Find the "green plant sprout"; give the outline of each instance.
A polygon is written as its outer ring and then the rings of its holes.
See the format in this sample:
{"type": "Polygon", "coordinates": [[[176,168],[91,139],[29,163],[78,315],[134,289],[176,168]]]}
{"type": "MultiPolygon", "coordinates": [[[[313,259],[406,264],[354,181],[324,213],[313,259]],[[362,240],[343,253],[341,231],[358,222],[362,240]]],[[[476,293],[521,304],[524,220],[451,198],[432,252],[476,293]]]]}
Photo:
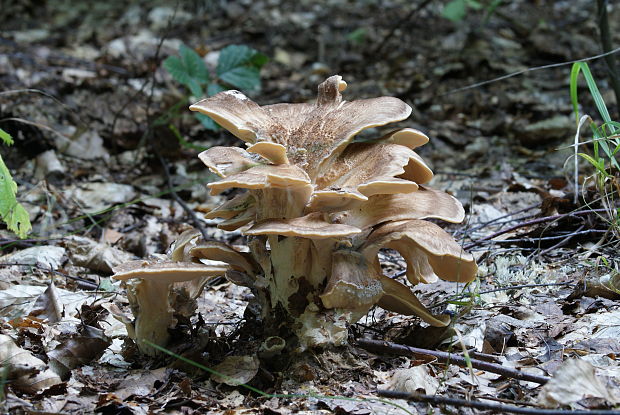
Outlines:
{"type": "MultiPolygon", "coordinates": [[[[9,230],[13,232],[21,239],[25,238],[32,228],[28,213],[20,203],[16,201],[17,186],[3,160],[0,155],[0,219],[6,223],[9,230]]],[[[10,134],[0,128],[0,140],[5,144],[9,146],[13,144],[13,140],[10,134]]]]}
{"type": "MultiPolygon", "coordinates": [[[[245,45],[231,45],[222,49],[219,54],[215,74],[210,73],[202,57],[194,50],[182,44],[179,49],[179,56],[170,56],[163,63],[164,68],[169,72],[173,79],[185,86],[193,97],[200,99],[205,96],[212,96],[219,92],[232,88],[248,91],[255,91],[261,88],[260,69],[268,60],[267,56],[245,45]]],[[[220,128],[212,119],[205,115],[196,112],[195,118],[199,120],[203,126],[209,130],[215,131],[220,128]]],[[[178,116],[178,108],[186,107],[190,97],[188,95],[180,104],[173,107],[172,112],[178,116]]]]}
{"type": "MultiPolygon", "coordinates": [[[[601,200],[608,215],[608,222],[617,235],[620,235],[620,208],[616,206],[617,195],[620,190],[620,182],[619,178],[620,168],[618,157],[620,150],[620,123],[612,120],[598,87],[586,62],[576,62],[572,67],[570,78],[570,95],[576,119],[577,129],[575,140],[575,154],[586,160],[595,170],[594,177],[597,190],[601,196],[601,200]],[[580,116],[578,100],[578,82],[580,73],[582,73],[603,123],[598,126],[588,115],[580,116]],[[579,130],[585,121],[590,121],[593,139],[586,143],[592,143],[592,155],[582,152],[578,153],[579,139],[579,130]]],[[[575,183],[575,193],[577,198],[577,183],[575,183]]],[[[578,164],[575,156],[575,165],[578,164]]],[[[575,176],[577,171],[575,166],[575,176]]]]}

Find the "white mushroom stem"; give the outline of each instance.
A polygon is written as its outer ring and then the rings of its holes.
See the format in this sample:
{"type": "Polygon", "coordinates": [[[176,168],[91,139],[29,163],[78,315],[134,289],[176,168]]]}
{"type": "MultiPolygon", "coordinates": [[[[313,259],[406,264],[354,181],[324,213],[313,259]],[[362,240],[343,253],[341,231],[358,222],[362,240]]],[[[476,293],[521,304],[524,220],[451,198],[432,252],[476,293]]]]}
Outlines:
{"type": "Polygon", "coordinates": [[[167,329],[173,324],[173,311],[169,304],[170,283],[154,280],[140,279],[132,289],[138,309],[134,311],[135,319],[135,341],[141,353],[151,356],[155,356],[160,352],[148,343],[164,346],[168,343],[170,336],[167,329]]]}

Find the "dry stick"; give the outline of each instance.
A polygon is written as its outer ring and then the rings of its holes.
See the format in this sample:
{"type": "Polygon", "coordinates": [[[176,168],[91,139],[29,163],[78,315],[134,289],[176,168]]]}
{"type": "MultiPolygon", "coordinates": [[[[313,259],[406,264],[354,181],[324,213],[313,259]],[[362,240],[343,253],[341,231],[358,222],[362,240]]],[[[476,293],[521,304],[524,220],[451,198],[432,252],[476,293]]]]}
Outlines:
{"type": "Polygon", "coordinates": [[[206,228],[204,227],[195,213],[178,195],[174,189],[167,162],[166,161],[157,150],[155,150],[158,157],[163,168],[170,194],[171,194],[174,199],[185,211],[189,216],[192,223],[200,232],[204,240],[210,240],[206,228]]]}
{"type": "Polygon", "coordinates": [[[550,409],[526,408],[509,405],[486,402],[474,401],[463,399],[432,395],[386,390],[378,390],[377,395],[392,399],[405,399],[415,401],[424,402],[437,405],[450,405],[458,407],[467,407],[504,413],[510,413],[530,415],[620,415],[620,411],[616,410],[572,410],[550,409]]]}
{"type": "MultiPolygon", "coordinates": [[[[517,211],[506,214],[480,224],[471,228],[461,231],[461,233],[465,233],[465,232],[469,233],[483,228],[491,224],[518,214],[523,213],[540,206],[540,202],[535,204],[531,205],[517,211]]],[[[520,218],[509,219],[501,223],[508,222],[512,222],[517,220],[521,220],[532,216],[528,216],[520,218]]]]}
{"type": "Polygon", "coordinates": [[[457,354],[425,349],[412,347],[389,342],[366,339],[357,339],[357,345],[369,351],[376,353],[387,353],[405,356],[415,357],[421,355],[429,355],[435,357],[441,363],[449,364],[451,363],[461,367],[468,367],[471,363],[471,367],[489,372],[494,373],[510,378],[532,382],[540,384],[545,384],[551,379],[544,376],[539,376],[525,373],[518,370],[505,367],[501,365],[475,359],[469,359],[457,354]]]}
{"type": "Polygon", "coordinates": [[[463,247],[466,250],[473,247],[478,245],[483,242],[494,238],[520,228],[537,224],[542,223],[554,221],[558,219],[575,216],[585,215],[596,212],[607,211],[604,209],[593,209],[591,210],[584,211],[565,213],[567,214],[560,214],[544,217],[539,218],[521,223],[510,227],[506,229],[493,233],[487,236],[477,240],[463,247]]]}
{"type": "Polygon", "coordinates": [[[581,232],[585,226],[586,225],[581,225],[578,230],[570,234],[564,238],[556,244],[542,251],[541,251],[539,255],[545,255],[556,249],[561,247],[568,243],[570,240],[581,232]]]}
{"type": "Polygon", "coordinates": [[[86,287],[79,287],[82,288],[88,288],[92,290],[98,290],[99,285],[93,282],[77,276],[73,276],[56,270],[35,264],[21,263],[4,262],[0,263],[0,267],[15,266],[25,266],[42,270],[42,271],[49,272],[70,279],[74,280],[86,287]]]}

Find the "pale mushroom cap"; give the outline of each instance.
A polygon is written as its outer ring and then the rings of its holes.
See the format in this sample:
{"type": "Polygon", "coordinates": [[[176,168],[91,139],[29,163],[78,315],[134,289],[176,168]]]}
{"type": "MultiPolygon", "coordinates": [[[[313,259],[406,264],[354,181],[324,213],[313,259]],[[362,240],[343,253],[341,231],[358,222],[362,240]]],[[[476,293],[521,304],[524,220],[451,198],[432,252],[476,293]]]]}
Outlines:
{"type": "Polygon", "coordinates": [[[327,308],[357,309],[364,308],[368,309],[378,301],[382,297],[384,293],[379,279],[381,270],[369,264],[361,254],[355,251],[339,250],[332,253],[332,265],[331,274],[323,294],[320,295],[323,305],[327,308]]]}
{"type": "Polygon", "coordinates": [[[389,142],[402,145],[407,147],[413,150],[414,149],[428,143],[429,139],[425,134],[418,130],[411,128],[403,128],[405,129],[398,130],[387,135],[384,139],[389,142]]]}
{"type": "Polygon", "coordinates": [[[229,219],[243,213],[248,209],[253,207],[255,203],[254,197],[248,192],[239,194],[205,214],[204,218],[209,219],[218,218],[229,219]]]}
{"type": "Polygon", "coordinates": [[[273,142],[286,147],[288,160],[292,163],[300,166],[313,178],[320,169],[320,165],[329,158],[336,156],[348,145],[356,134],[365,129],[403,120],[411,114],[411,108],[398,98],[384,97],[347,102],[342,100],[341,92],[346,88],[346,83],[337,75],[329,78],[319,86],[316,104],[278,104],[261,107],[237,91],[224,91],[192,105],[190,109],[209,116],[240,139],[250,143],[263,142],[273,142]]]}
{"type": "Polygon", "coordinates": [[[134,278],[138,278],[151,281],[158,281],[164,283],[171,283],[187,281],[202,277],[213,276],[224,276],[228,267],[218,267],[186,262],[151,262],[143,260],[138,260],[119,265],[120,266],[114,268],[115,274],[111,277],[118,280],[126,280],[134,278]]]}
{"type": "Polygon", "coordinates": [[[439,327],[444,327],[448,325],[451,318],[447,315],[434,315],[424,306],[408,287],[382,274],[380,279],[384,293],[383,297],[379,300],[378,304],[381,308],[401,314],[406,315],[416,315],[424,321],[432,326],[439,327]]]}
{"type": "Polygon", "coordinates": [[[353,235],[361,232],[361,229],[346,225],[331,224],[324,219],[324,215],[320,213],[312,213],[305,216],[291,219],[269,219],[258,222],[243,233],[250,235],[271,235],[292,236],[313,239],[338,238],[353,235]]]}
{"type": "Polygon", "coordinates": [[[252,159],[248,152],[238,147],[227,147],[217,146],[201,152],[198,156],[203,163],[213,172],[221,177],[227,177],[242,172],[260,164],[260,163],[252,159]]]}
{"type": "Polygon", "coordinates": [[[254,144],[247,148],[247,151],[251,153],[255,153],[260,155],[274,164],[287,164],[289,163],[286,152],[287,152],[286,147],[281,144],[266,141],[262,141],[254,144]]]}
{"type": "Polygon", "coordinates": [[[207,185],[211,190],[211,194],[216,195],[227,189],[235,187],[239,188],[254,189],[263,189],[269,187],[289,187],[302,186],[310,183],[309,177],[303,170],[296,166],[290,165],[260,165],[227,177],[221,180],[207,185]]]}
{"type": "Polygon", "coordinates": [[[332,214],[331,218],[333,222],[351,225],[363,229],[385,222],[419,219],[433,218],[455,223],[461,223],[465,216],[464,209],[458,200],[447,193],[421,186],[417,191],[405,194],[378,195],[370,197],[367,202],[354,207],[346,211],[342,211],[332,214]]]}
{"type": "Polygon", "coordinates": [[[408,279],[414,284],[421,281],[434,280],[433,275],[428,275],[429,264],[434,273],[442,279],[457,282],[470,282],[476,277],[477,267],[472,256],[461,248],[448,233],[435,224],[421,220],[407,220],[409,221],[393,222],[382,225],[370,234],[361,251],[368,257],[374,257],[380,248],[385,247],[391,248],[400,252],[408,263],[408,279]]]}
{"type": "Polygon", "coordinates": [[[232,247],[222,242],[216,241],[202,241],[189,250],[189,254],[194,257],[200,259],[206,259],[225,262],[235,269],[243,271],[250,275],[255,275],[258,271],[258,265],[254,262],[249,254],[238,252],[232,247]]]}

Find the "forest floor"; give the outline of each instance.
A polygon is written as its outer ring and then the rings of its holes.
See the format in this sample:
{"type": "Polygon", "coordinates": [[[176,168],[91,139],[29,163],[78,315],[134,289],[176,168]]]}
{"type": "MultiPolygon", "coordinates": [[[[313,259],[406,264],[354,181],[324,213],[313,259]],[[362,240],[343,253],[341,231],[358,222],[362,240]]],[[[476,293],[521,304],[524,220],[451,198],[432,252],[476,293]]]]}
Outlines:
{"type": "MultiPolygon", "coordinates": [[[[34,231],[24,240],[0,228],[0,358],[4,366],[2,410],[8,413],[111,414],[181,413],[270,414],[307,413],[368,414],[491,413],[489,408],[470,409],[459,403],[423,402],[377,396],[380,389],[531,408],[609,409],[620,403],[620,287],[618,246],[595,189],[572,186],[576,124],[569,92],[570,61],[600,54],[595,4],[584,0],[546,2],[519,0],[504,3],[491,13],[471,8],[456,23],[441,15],[446,1],[300,1],[270,0],[223,2],[96,2],[23,0],[0,10],[0,128],[12,134],[15,144],[0,151],[18,186],[18,198],[29,212],[34,231]],[[303,354],[285,365],[271,362],[219,370],[245,380],[263,393],[224,384],[195,366],[171,358],[147,359],[137,354],[118,315],[130,313],[123,286],[110,278],[114,265],[165,252],[178,235],[191,226],[187,212],[172,196],[172,190],[197,213],[210,210],[224,199],[208,194],[204,185],[213,178],[197,157],[200,148],[241,143],[229,133],[207,131],[186,111],[172,112],[173,105],[188,99],[188,93],[162,68],[163,59],[176,54],[182,42],[214,62],[217,51],[230,44],[246,44],[271,58],[261,71],[262,88],[247,95],[260,104],[314,100],[318,83],[336,73],[348,82],[345,100],[394,95],[413,106],[413,116],[398,125],[423,130],[432,140],[418,151],[436,173],[431,186],[450,192],[462,202],[468,215],[464,223],[446,227],[479,263],[479,279],[467,287],[447,282],[414,288],[422,302],[457,316],[449,329],[430,328],[419,320],[375,309],[350,330],[351,347],[303,354]],[[363,337],[449,353],[475,362],[463,368],[422,352],[404,357],[362,346],[363,337]],[[524,379],[477,366],[479,359],[534,376],[524,379]],[[174,125],[186,142],[175,137],[169,125],[174,125]],[[563,62],[569,63],[540,69],[527,69],[563,62]],[[480,84],[516,72],[512,77],[480,84]]],[[[208,367],[216,367],[226,356],[243,354],[241,334],[249,291],[221,280],[204,291],[197,306],[200,316],[178,327],[173,351],[208,367]]],[[[618,112],[603,59],[588,61],[613,118],[618,112]]],[[[203,221],[211,237],[240,245],[241,232],[225,233],[212,221],[203,221]]],[[[405,262],[392,252],[384,253],[383,270],[391,276],[403,270],[405,262]]],[[[586,87],[579,89],[582,114],[597,114],[586,87]]],[[[612,26],[620,23],[620,7],[609,9],[612,26]]],[[[580,183],[592,173],[580,158],[580,183]]]]}

